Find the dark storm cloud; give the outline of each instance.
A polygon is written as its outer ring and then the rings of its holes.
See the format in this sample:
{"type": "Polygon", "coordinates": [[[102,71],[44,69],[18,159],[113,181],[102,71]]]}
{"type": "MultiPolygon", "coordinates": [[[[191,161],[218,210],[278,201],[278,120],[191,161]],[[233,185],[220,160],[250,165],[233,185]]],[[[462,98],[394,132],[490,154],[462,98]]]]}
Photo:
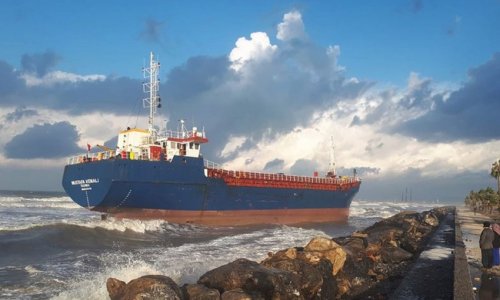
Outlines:
{"type": "Polygon", "coordinates": [[[451,94],[448,99],[441,97],[434,99],[435,108],[424,115],[400,125],[395,131],[415,137],[421,140],[437,142],[446,142],[460,140],[479,142],[500,138],[500,118],[497,114],[500,110],[500,86],[497,81],[500,76],[500,53],[497,53],[486,63],[469,71],[469,78],[461,88],[451,94]]]}
{"type": "Polygon", "coordinates": [[[142,99],[145,95],[142,90],[141,81],[125,77],[120,77],[116,78],[110,78],[100,81],[93,81],[81,82],[74,84],[69,84],[60,87],[42,88],[33,89],[37,92],[53,96],[45,98],[47,106],[53,109],[62,109],[74,114],[80,114],[94,112],[110,112],[118,114],[133,115],[138,114],[138,106],[142,107],[142,99]]]}
{"type": "Polygon", "coordinates": [[[21,59],[21,63],[23,71],[30,73],[34,73],[41,77],[43,76],[61,60],[60,56],[55,53],[51,51],[47,51],[43,53],[28,54],[24,54],[21,59]]]}
{"type": "Polygon", "coordinates": [[[0,106],[8,107],[17,105],[42,107],[57,110],[63,110],[76,115],[93,112],[112,112],[118,114],[137,114],[139,106],[142,106],[142,100],[143,96],[141,81],[125,77],[109,77],[103,80],[72,82],[62,82],[58,84],[47,86],[38,86],[28,87],[15,71],[6,64],[0,61],[0,97],[0,106]]]}
{"type": "Polygon", "coordinates": [[[412,109],[410,108],[417,107],[428,106],[429,102],[432,97],[431,79],[426,79],[421,82],[415,87],[409,90],[409,92],[402,97],[397,103],[407,109],[412,109]]]}
{"type": "Polygon", "coordinates": [[[113,149],[116,149],[118,140],[118,136],[114,136],[116,137],[113,137],[105,142],[104,143],[103,145],[106,147],[113,149]]]}
{"type": "Polygon", "coordinates": [[[145,21],[145,26],[143,30],[141,31],[140,36],[141,39],[148,42],[160,42],[162,38],[161,36],[162,30],[163,25],[164,27],[164,22],[161,22],[150,18],[145,21]]]}
{"type": "MultiPolygon", "coordinates": [[[[137,114],[139,106],[142,106],[142,99],[145,95],[142,91],[142,85],[140,80],[123,77],[108,77],[103,80],[72,82],[67,81],[52,85],[27,86],[21,76],[22,74],[6,63],[0,60],[0,107],[25,106],[42,107],[57,110],[63,110],[76,115],[93,112],[112,112],[118,114],[137,114]]],[[[42,54],[35,54],[30,56],[28,55],[23,56],[26,66],[31,70],[36,70],[43,73],[43,66],[48,67],[50,63],[43,63],[42,54]]]]}
{"type": "Polygon", "coordinates": [[[320,169],[324,169],[324,167],[320,167],[317,162],[307,159],[298,159],[290,169],[290,173],[296,175],[309,176],[313,176],[314,172],[319,170],[320,169]]]}
{"type": "Polygon", "coordinates": [[[2,103],[2,99],[6,98],[5,96],[9,95],[18,91],[24,87],[24,82],[17,76],[19,76],[12,66],[3,61],[0,61],[0,107],[2,103]]]}
{"type": "Polygon", "coordinates": [[[172,69],[168,75],[168,79],[161,89],[174,101],[182,101],[189,102],[201,96],[205,92],[215,88],[221,85],[228,80],[231,75],[229,68],[229,63],[226,57],[213,57],[200,56],[190,58],[187,62],[180,66],[172,69]]]}
{"type": "Polygon", "coordinates": [[[52,124],[46,123],[42,125],[35,125],[15,137],[5,145],[4,150],[6,158],[24,159],[45,158],[59,158],[74,154],[83,151],[78,147],[79,135],[75,126],[67,122],[59,122],[52,124]]]}
{"type": "Polygon", "coordinates": [[[39,113],[35,110],[26,108],[25,106],[21,106],[14,109],[16,110],[12,112],[5,115],[5,121],[8,122],[16,122],[25,117],[35,116],[39,113]]]}
{"type": "Polygon", "coordinates": [[[284,160],[282,159],[274,159],[274,160],[267,162],[264,168],[264,171],[267,172],[282,172],[282,171],[284,168],[284,160]]]}

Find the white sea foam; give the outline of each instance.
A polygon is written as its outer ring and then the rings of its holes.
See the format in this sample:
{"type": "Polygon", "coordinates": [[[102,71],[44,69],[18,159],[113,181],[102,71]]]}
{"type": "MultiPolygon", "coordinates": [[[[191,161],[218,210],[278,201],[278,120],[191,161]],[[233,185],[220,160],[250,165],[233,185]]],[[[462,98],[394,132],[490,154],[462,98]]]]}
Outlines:
{"type": "Polygon", "coordinates": [[[118,220],[110,217],[106,220],[101,220],[100,213],[89,211],[73,202],[67,197],[37,198],[28,198],[20,197],[4,196],[0,198],[0,214],[5,215],[0,222],[0,230],[7,230],[11,231],[20,230],[43,226],[61,224],[67,224],[80,226],[90,228],[100,228],[124,232],[128,230],[140,233],[144,233],[148,231],[161,231],[165,228],[172,226],[165,221],[157,220],[146,221],[125,219],[118,220]],[[11,215],[10,212],[15,212],[17,216],[11,215]],[[21,219],[18,215],[22,215],[21,219]]]}
{"type": "Polygon", "coordinates": [[[319,235],[325,235],[322,231],[284,226],[231,236],[225,236],[202,243],[189,243],[176,247],[142,249],[136,253],[108,253],[100,257],[106,267],[98,273],[86,274],[72,281],[69,288],[54,299],[105,299],[108,294],[105,287],[106,278],[113,277],[126,282],[144,275],[159,274],[169,276],[179,284],[196,282],[201,275],[210,270],[240,258],[245,258],[256,261],[260,261],[264,259],[269,251],[275,251],[298,245],[306,245],[312,237],[319,235]]]}
{"type": "Polygon", "coordinates": [[[64,223],[76,225],[89,228],[101,228],[109,230],[124,232],[128,230],[133,231],[139,233],[144,233],[148,231],[163,231],[163,225],[168,222],[161,220],[143,220],[123,219],[119,219],[109,218],[105,220],[95,218],[91,220],[80,220],[76,221],[70,220],[65,220],[64,223]]]}
{"type": "Polygon", "coordinates": [[[124,263],[119,264],[107,268],[101,272],[97,272],[92,274],[88,274],[83,278],[78,277],[69,282],[69,288],[52,298],[57,300],[90,299],[105,299],[109,298],[106,286],[106,282],[109,277],[114,277],[123,281],[127,282],[131,280],[145,275],[162,274],[160,270],[156,269],[149,263],[148,263],[139,259],[124,263]]]}
{"type": "Polygon", "coordinates": [[[31,265],[29,265],[24,268],[24,269],[27,273],[31,274],[35,274],[41,272],[41,270],[40,270],[35,267],[31,265]]]}
{"type": "Polygon", "coordinates": [[[386,218],[403,211],[415,211],[420,212],[426,210],[432,209],[434,207],[439,207],[439,204],[431,203],[408,202],[404,202],[376,201],[378,202],[370,201],[353,201],[350,208],[350,216],[355,217],[386,218]]]}
{"type": "Polygon", "coordinates": [[[30,198],[10,196],[0,196],[0,207],[9,208],[64,208],[69,209],[80,208],[80,206],[74,202],[67,196],[60,197],[42,198],[35,198],[37,197],[30,198]]]}

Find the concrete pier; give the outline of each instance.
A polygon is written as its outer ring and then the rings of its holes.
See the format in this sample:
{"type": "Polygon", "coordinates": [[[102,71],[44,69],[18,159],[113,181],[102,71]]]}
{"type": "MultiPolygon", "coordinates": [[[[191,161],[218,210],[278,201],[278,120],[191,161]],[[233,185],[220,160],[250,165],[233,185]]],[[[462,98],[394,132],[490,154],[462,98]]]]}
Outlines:
{"type": "Polygon", "coordinates": [[[474,212],[464,206],[456,206],[454,214],[449,214],[436,231],[426,247],[396,290],[392,295],[390,299],[459,299],[463,300],[486,299],[500,299],[500,266],[485,270],[481,268],[481,255],[479,247],[479,237],[482,230],[483,221],[500,222],[500,215],[486,215],[474,212]]]}

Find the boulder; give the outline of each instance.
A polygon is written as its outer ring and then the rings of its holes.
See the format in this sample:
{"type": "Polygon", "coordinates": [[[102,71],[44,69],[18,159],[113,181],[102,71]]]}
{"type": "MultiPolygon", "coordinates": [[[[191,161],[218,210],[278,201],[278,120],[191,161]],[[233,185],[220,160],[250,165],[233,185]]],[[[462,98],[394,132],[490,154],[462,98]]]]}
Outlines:
{"type": "Polygon", "coordinates": [[[236,290],[232,290],[224,292],[221,297],[221,300],[263,300],[263,298],[256,297],[251,295],[247,293],[241,289],[234,289],[236,290]]]}
{"type": "Polygon", "coordinates": [[[161,275],[147,275],[139,278],[135,279],[124,285],[124,282],[121,281],[114,278],[109,278],[107,281],[107,287],[109,295],[112,300],[116,299],[125,300],[148,299],[163,299],[182,300],[183,298],[182,292],[175,282],[169,277],[161,275]]]}
{"type": "Polygon", "coordinates": [[[435,227],[439,225],[439,220],[437,216],[431,211],[427,211],[422,213],[422,219],[424,223],[429,225],[435,227]]]}
{"type": "Polygon", "coordinates": [[[225,292],[237,289],[241,289],[246,293],[256,297],[261,297],[267,299],[305,299],[301,293],[301,280],[298,275],[291,272],[266,267],[255,262],[245,259],[240,259],[212,270],[199,277],[198,284],[202,284],[210,288],[215,288],[224,295],[225,292]]]}
{"type": "MultiPolygon", "coordinates": [[[[266,260],[261,263],[264,266],[286,271],[296,274],[300,282],[300,286],[301,294],[307,299],[309,299],[316,295],[322,286],[323,284],[323,277],[319,270],[314,267],[306,262],[299,259],[287,259],[289,258],[281,259],[279,255],[273,257],[266,260]]],[[[331,269],[328,271],[331,272],[331,269]]]]}
{"type": "Polygon", "coordinates": [[[401,262],[403,261],[410,260],[413,258],[413,254],[401,248],[397,247],[385,247],[380,250],[382,261],[386,263],[396,264],[401,262]]]}
{"type": "Polygon", "coordinates": [[[126,283],[122,281],[115,278],[108,278],[106,283],[106,287],[111,300],[117,300],[122,299],[122,297],[125,291],[126,283]]]}
{"type": "Polygon", "coordinates": [[[221,296],[220,295],[219,291],[216,289],[211,289],[206,287],[206,286],[199,284],[186,284],[181,287],[181,289],[183,293],[184,299],[189,300],[219,300],[221,296]]]}
{"type": "Polygon", "coordinates": [[[345,262],[346,258],[346,253],[339,244],[329,238],[323,237],[315,237],[304,247],[304,251],[302,252],[303,258],[313,264],[318,264],[321,259],[324,258],[330,261],[333,267],[332,272],[333,275],[336,275],[343,266],[345,262]]]}
{"type": "Polygon", "coordinates": [[[264,260],[261,264],[265,266],[287,271],[297,275],[300,280],[300,286],[301,294],[307,299],[331,299],[332,295],[335,295],[337,290],[335,279],[333,276],[333,267],[331,261],[325,258],[321,258],[313,263],[310,262],[305,253],[307,249],[298,247],[299,248],[292,248],[280,251],[264,260]]]}
{"type": "Polygon", "coordinates": [[[333,267],[330,261],[326,260],[322,260],[314,267],[318,270],[322,277],[322,284],[316,296],[317,299],[331,299],[338,294],[338,290],[336,280],[334,276],[332,271],[333,267]]]}

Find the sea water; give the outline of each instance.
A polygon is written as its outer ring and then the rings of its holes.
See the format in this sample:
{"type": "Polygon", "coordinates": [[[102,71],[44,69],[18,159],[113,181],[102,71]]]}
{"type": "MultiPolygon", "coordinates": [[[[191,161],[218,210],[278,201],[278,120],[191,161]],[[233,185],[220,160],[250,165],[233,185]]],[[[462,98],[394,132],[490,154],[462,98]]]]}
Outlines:
{"type": "Polygon", "coordinates": [[[260,226],[211,228],[202,226],[173,224],[163,221],[116,220],[112,218],[102,221],[99,213],[91,212],[74,204],[64,193],[22,192],[0,192],[0,299],[107,299],[106,280],[111,276],[127,282],[142,275],[159,274],[169,276],[179,284],[194,283],[207,271],[240,258],[261,261],[271,252],[295,246],[305,246],[313,236],[344,236],[404,210],[425,211],[438,205],[430,203],[406,203],[354,201],[351,206],[348,224],[328,224],[293,226],[265,225],[260,226]]]}

